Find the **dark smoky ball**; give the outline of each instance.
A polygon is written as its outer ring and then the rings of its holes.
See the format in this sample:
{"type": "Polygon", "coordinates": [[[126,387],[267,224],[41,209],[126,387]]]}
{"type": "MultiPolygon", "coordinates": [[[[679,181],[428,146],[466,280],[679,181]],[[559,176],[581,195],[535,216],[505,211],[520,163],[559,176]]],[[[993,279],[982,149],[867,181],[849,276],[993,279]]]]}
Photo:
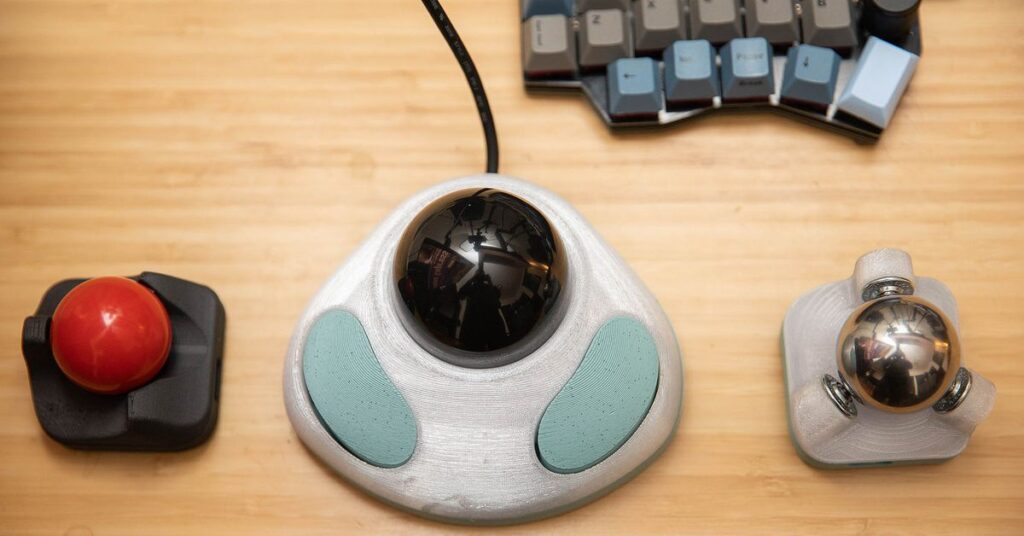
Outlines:
{"type": "MultiPolygon", "coordinates": [[[[487,354],[517,345],[538,346],[544,342],[539,337],[562,296],[566,278],[566,254],[558,235],[543,215],[529,203],[511,194],[495,189],[454,192],[426,206],[408,228],[398,244],[395,271],[399,294],[410,316],[407,324],[420,338],[428,337],[441,346],[471,353],[487,354]]],[[[474,367],[473,356],[463,356],[462,364],[474,367]]],[[[493,366],[495,359],[481,355],[478,363],[489,362],[493,366]]]]}

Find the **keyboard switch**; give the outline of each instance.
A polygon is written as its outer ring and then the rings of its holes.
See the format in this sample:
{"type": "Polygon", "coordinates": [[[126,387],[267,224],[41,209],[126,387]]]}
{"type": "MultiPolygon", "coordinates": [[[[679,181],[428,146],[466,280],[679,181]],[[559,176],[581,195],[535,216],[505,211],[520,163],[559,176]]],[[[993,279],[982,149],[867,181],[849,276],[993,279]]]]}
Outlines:
{"type": "Polygon", "coordinates": [[[612,117],[656,117],[663,107],[663,98],[658,66],[652,59],[644,57],[620,59],[610,64],[607,73],[608,80],[609,112],[612,117]]]}
{"type": "Polygon", "coordinates": [[[802,107],[808,107],[823,112],[833,103],[841,58],[834,50],[810,45],[801,45],[789,49],[782,83],[781,98],[784,102],[802,107]]]}
{"type": "Polygon", "coordinates": [[[774,91],[774,80],[772,64],[773,53],[770,45],[765,38],[756,37],[736,39],[732,41],[721,50],[723,100],[737,102],[768,100],[774,91]]]}
{"type": "Polygon", "coordinates": [[[918,56],[875,37],[871,37],[864,48],[853,73],[838,102],[838,108],[842,112],[858,118],[882,129],[887,127],[913,75],[919,60],[918,56]]]}
{"type": "Polygon", "coordinates": [[[579,65],[586,68],[600,68],[618,59],[632,56],[632,49],[628,34],[624,12],[616,9],[590,10],[581,16],[584,20],[579,33],[579,65]]]}
{"type": "Polygon", "coordinates": [[[540,77],[570,74],[576,70],[576,54],[575,39],[571,36],[570,21],[565,15],[540,15],[531,17],[523,23],[522,40],[523,68],[528,77],[540,77]]]}
{"type": "Polygon", "coordinates": [[[685,39],[685,23],[682,16],[679,0],[637,0],[634,9],[634,24],[635,48],[639,51],[661,51],[676,40],[685,39]]]}
{"type": "Polygon", "coordinates": [[[734,38],[743,37],[738,0],[689,0],[691,32],[694,39],[705,39],[716,45],[721,45],[734,38]]]}
{"type": "Polygon", "coordinates": [[[666,98],[671,104],[686,105],[708,105],[720,94],[720,83],[714,47],[706,40],[693,40],[691,41],[678,41],[665,50],[663,59],[665,68],[665,88],[666,98]]]}
{"type": "Polygon", "coordinates": [[[857,38],[856,27],[853,21],[852,5],[850,0],[814,0],[802,2],[803,12],[802,23],[805,43],[834,49],[844,55],[848,54],[857,44],[857,38]]]}
{"type": "Polygon", "coordinates": [[[799,40],[797,21],[792,0],[746,0],[746,28],[748,37],[762,37],[768,40],[772,45],[782,45],[794,43],[799,40]]]}

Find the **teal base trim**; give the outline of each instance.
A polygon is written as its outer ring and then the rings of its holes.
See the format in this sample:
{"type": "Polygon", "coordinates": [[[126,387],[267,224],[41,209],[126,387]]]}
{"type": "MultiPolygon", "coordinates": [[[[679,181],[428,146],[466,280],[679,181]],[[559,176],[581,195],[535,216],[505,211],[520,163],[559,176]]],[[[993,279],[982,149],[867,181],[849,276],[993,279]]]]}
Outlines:
{"type": "Polygon", "coordinates": [[[640,322],[633,318],[619,317],[609,321],[599,329],[575,373],[547,407],[538,426],[536,441],[539,459],[549,470],[559,473],[575,473],[588,469],[610,456],[628,440],[644,419],[654,399],[658,384],[659,364],[657,349],[652,336],[640,322]]]}
{"type": "Polygon", "coordinates": [[[403,465],[412,457],[417,441],[417,427],[411,408],[380,366],[362,326],[355,316],[346,311],[335,309],[324,312],[311,327],[303,347],[302,362],[305,385],[315,410],[326,428],[338,442],[351,453],[367,463],[384,468],[393,468],[403,465]]]}

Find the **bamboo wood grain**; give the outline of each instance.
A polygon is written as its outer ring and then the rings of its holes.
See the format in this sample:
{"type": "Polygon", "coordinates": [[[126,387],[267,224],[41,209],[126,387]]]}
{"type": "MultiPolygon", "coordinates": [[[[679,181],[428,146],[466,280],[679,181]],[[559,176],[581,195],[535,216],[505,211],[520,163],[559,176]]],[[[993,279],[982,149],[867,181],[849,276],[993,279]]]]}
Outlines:
{"type": "MultiPolygon", "coordinates": [[[[0,1],[0,534],[392,534],[480,532],[426,521],[383,506],[334,476],[301,446],[284,415],[281,387],[282,359],[295,319],[321,283],[394,204],[422,187],[483,168],[483,142],[465,82],[432,23],[415,0],[0,1]],[[45,437],[34,417],[20,345],[21,323],[50,284],[66,277],[134,273],[158,270],[211,285],[225,302],[229,319],[219,428],[208,445],[181,454],[73,452],[45,437]]],[[[511,0],[447,0],[447,6],[482,71],[498,123],[504,172],[546,185],[576,205],[643,278],[665,307],[680,337],[686,374],[684,416],[677,438],[664,455],[637,479],[598,502],[558,518],[503,530],[508,533],[817,534],[1024,534],[1024,48],[1024,14],[1017,0],[930,0],[923,5],[925,55],[907,95],[882,143],[870,148],[772,114],[716,115],[666,131],[612,135],[579,96],[528,96],[520,86],[517,5],[511,0]],[[918,272],[947,282],[960,302],[965,359],[1000,389],[996,409],[960,458],[944,465],[830,472],[811,469],[798,459],[788,439],[778,342],[781,319],[791,300],[816,285],[848,276],[858,255],[881,245],[910,250],[918,272]]]]}

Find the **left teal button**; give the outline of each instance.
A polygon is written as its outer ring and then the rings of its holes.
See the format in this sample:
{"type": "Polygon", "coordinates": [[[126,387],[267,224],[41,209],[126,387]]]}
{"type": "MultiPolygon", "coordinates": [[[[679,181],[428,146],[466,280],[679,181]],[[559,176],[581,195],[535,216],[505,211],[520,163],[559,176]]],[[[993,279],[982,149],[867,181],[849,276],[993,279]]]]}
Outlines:
{"type": "Polygon", "coordinates": [[[359,320],[349,312],[335,309],[327,311],[316,320],[308,333],[303,350],[303,370],[305,385],[317,413],[329,432],[351,453],[366,462],[379,467],[390,468],[401,466],[410,459],[415,449],[417,433],[416,423],[409,405],[381,367],[359,320]]]}

